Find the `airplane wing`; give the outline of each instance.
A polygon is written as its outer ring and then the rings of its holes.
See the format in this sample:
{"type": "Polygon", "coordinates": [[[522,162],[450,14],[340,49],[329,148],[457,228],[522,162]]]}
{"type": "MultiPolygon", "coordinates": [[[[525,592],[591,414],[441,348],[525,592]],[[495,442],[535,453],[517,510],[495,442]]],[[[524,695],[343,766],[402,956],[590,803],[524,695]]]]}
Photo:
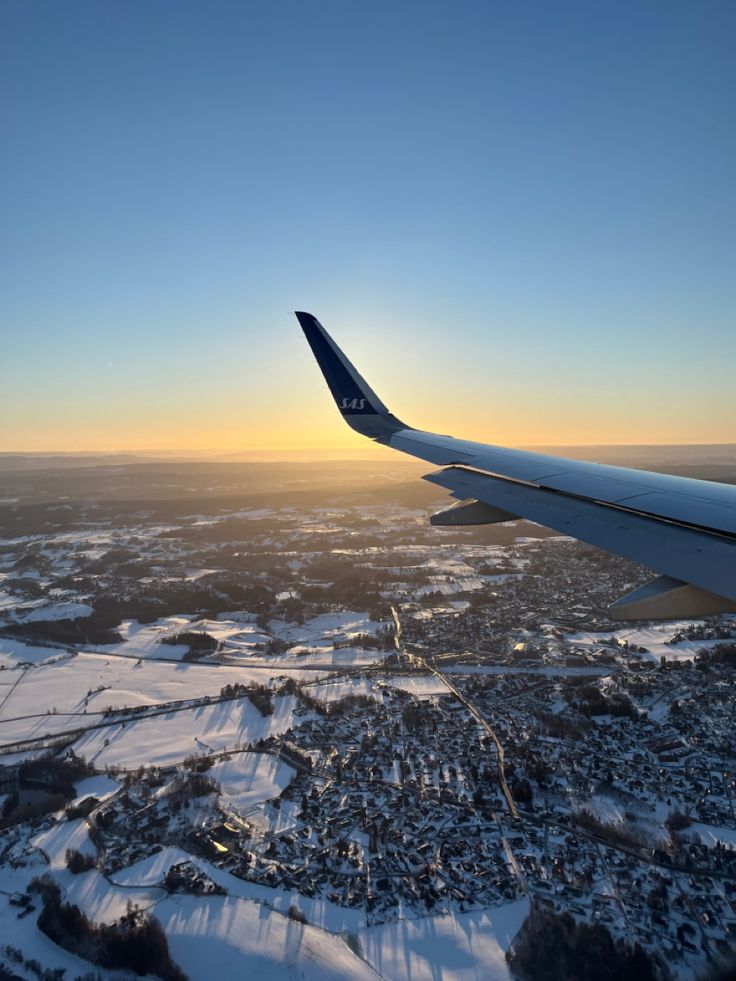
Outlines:
{"type": "Polygon", "coordinates": [[[442,467],[423,478],[447,489],[458,502],[433,516],[430,523],[442,527],[501,522],[522,517],[640,563],[660,574],[655,580],[619,599],[610,609],[610,616],[620,619],[652,619],[695,616],[736,611],[736,486],[557,457],[468,441],[415,429],[397,419],[377,396],[313,315],[296,311],[296,315],[344,420],[356,431],[378,442],[442,467]]]}

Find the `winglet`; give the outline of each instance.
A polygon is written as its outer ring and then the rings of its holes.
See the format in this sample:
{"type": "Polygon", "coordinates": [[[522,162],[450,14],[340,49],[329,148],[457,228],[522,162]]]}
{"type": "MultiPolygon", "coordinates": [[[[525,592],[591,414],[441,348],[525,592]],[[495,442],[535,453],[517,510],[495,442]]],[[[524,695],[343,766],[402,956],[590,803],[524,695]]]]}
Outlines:
{"type": "Polygon", "coordinates": [[[340,412],[347,423],[359,433],[381,442],[400,430],[409,428],[392,414],[335,343],[324,328],[314,316],[307,312],[297,311],[295,313],[340,412]]]}

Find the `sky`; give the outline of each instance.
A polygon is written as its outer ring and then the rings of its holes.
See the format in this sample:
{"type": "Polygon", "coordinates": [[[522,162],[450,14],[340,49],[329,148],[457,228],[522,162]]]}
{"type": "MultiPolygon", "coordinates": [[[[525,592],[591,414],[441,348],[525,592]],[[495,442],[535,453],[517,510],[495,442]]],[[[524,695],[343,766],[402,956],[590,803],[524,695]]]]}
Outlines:
{"type": "Polygon", "coordinates": [[[729,0],[576,2],[277,0],[117,0],[2,0],[0,15],[0,451],[165,450],[356,456],[372,449],[341,422],[293,315],[295,308],[315,313],[390,408],[409,425],[506,445],[736,442],[736,5],[729,0]]]}

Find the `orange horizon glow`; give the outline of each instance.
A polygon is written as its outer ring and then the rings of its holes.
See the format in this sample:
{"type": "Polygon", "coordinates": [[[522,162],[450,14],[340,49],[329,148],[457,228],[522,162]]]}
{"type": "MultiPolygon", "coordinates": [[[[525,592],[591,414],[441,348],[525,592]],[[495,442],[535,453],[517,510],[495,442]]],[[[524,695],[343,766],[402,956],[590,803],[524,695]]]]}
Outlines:
{"type": "MultiPolygon", "coordinates": [[[[243,425],[204,427],[185,423],[178,427],[149,425],[144,428],[94,424],[79,425],[73,435],[67,426],[58,427],[49,425],[6,433],[0,444],[0,453],[121,453],[219,455],[228,454],[271,459],[279,458],[310,459],[336,458],[349,459],[402,459],[401,453],[374,443],[348,429],[331,406],[315,407],[314,414],[322,424],[321,429],[303,422],[293,424],[272,420],[268,427],[251,428],[243,425]]],[[[478,442],[512,447],[719,445],[736,444],[736,433],[732,424],[706,427],[695,418],[678,430],[662,426],[638,426],[605,425],[604,421],[590,416],[585,426],[563,426],[509,425],[483,426],[476,415],[445,412],[436,409],[420,428],[478,442]]],[[[413,413],[411,417],[421,418],[421,413],[413,413]]]]}
{"type": "MultiPolygon", "coordinates": [[[[169,370],[165,358],[155,364],[131,355],[126,363],[103,365],[85,380],[73,374],[49,376],[1,406],[0,452],[57,453],[235,454],[254,459],[402,459],[402,455],[359,436],[344,423],[298,330],[280,318],[268,338],[268,347],[257,347],[244,335],[228,358],[222,351],[200,364],[186,359],[169,370]]],[[[689,388],[686,381],[641,360],[630,366],[624,385],[603,360],[595,373],[562,362],[550,366],[539,353],[532,358],[521,344],[503,357],[473,357],[470,343],[463,341],[445,350],[427,342],[418,353],[388,325],[380,329],[337,315],[335,337],[398,417],[411,426],[472,441],[511,447],[719,445],[736,443],[736,415],[733,390],[714,378],[708,387],[689,388]]]]}

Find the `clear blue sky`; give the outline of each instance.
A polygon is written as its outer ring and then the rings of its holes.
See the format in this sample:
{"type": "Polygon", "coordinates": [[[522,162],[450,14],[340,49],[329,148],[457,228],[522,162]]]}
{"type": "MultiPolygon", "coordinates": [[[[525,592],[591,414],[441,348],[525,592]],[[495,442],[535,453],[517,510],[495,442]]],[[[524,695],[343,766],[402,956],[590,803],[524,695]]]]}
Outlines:
{"type": "Polygon", "coordinates": [[[736,441],[736,5],[732,2],[307,2],[5,0],[0,7],[2,146],[0,302],[0,449],[357,447],[333,411],[290,310],[311,309],[332,332],[391,407],[410,422],[462,436],[511,443],[736,441]]]}

